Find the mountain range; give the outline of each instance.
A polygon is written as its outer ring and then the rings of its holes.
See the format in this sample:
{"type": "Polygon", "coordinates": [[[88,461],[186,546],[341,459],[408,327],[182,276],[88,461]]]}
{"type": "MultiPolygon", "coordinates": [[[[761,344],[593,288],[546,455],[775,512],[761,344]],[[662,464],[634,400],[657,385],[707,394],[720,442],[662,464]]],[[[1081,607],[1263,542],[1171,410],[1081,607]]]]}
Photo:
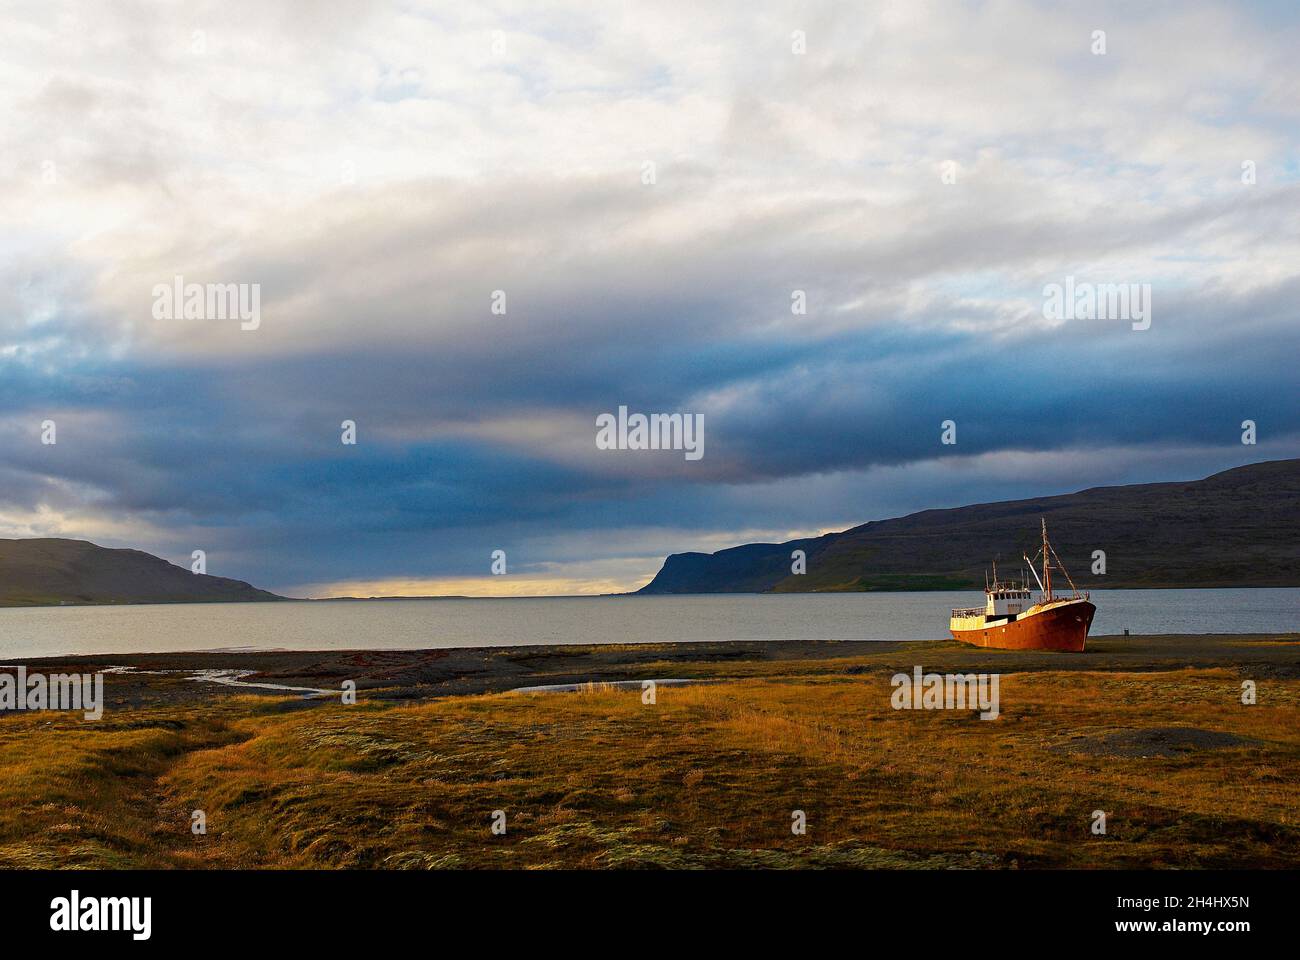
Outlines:
{"type": "Polygon", "coordinates": [[[838,533],[780,543],[754,543],[710,553],[674,553],[639,594],[924,590],[981,588],[992,560],[998,560],[1002,576],[1020,575],[1022,553],[1033,557],[1040,545],[1040,517],[1047,521],[1050,539],[1063,564],[1080,588],[1300,586],[1300,459],[1254,463],[1194,481],[1099,487],[1061,495],[923,511],[899,518],[869,522],[838,533]],[[792,573],[795,550],[805,551],[806,573],[792,573]],[[1104,573],[1093,573],[1097,550],[1104,554],[1104,573]]]}
{"type": "MultiPolygon", "coordinates": [[[[1300,458],[1244,465],[1200,480],[1093,488],[1061,495],[923,511],[899,518],[869,522],[838,533],[780,543],[754,543],[709,553],[673,553],[639,594],[676,594],[981,589],[992,560],[998,561],[1002,576],[1020,576],[1022,554],[1033,556],[1039,547],[1039,519],[1046,519],[1053,546],[1079,588],[1300,586],[1300,458]],[[805,573],[793,573],[795,551],[804,551],[805,573]]],[[[286,599],[239,580],[196,573],[139,550],[105,548],[81,539],[0,539],[0,606],[267,601],[286,599]]]]}

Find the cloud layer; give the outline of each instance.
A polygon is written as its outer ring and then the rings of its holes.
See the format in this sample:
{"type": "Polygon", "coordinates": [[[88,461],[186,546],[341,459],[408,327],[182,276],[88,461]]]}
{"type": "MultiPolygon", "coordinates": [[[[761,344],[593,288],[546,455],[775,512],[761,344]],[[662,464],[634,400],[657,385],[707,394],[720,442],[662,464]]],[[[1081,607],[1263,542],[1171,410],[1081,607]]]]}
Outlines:
{"type": "Polygon", "coordinates": [[[1049,3],[616,5],[229,3],[17,6],[0,67],[0,536],[65,535],[148,549],[178,561],[203,547],[213,571],[293,593],[573,592],[636,588],[667,552],[812,533],[921,508],[1144,480],[1173,479],[1300,452],[1294,359],[1300,352],[1300,65],[1300,18],[1281,4],[1112,4],[1071,11],[1049,3]],[[624,405],[638,411],[703,413],[706,456],[596,449],[595,417],[624,405]],[[151,289],[180,275],[196,283],[260,283],[263,322],[154,319],[151,289]],[[1066,281],[1151,284],[1153,321],[1045,319],[1042,288],[1066,281]],[[488,573],[495,549],[509,555],[507,576],[488,573]],[[341,421],[357,422],[358,444],[340,444],[341,421]],[[1240,444],[1245,419],[1257,421],[1259,445],[1240,444]],[[943,420],[957,422],[957,445],[939,443],[943,420]],[[57,423],[57,445],[41,444],[43,421],[57,423]]]}

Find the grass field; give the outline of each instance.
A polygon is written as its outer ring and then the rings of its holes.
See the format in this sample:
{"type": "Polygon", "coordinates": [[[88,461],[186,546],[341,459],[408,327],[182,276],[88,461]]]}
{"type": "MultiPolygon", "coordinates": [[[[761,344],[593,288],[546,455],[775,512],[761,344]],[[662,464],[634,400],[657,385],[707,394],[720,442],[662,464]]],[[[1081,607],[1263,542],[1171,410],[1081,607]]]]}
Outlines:
{"type": "Polygon", "coordinates": [[[1211,665],[1164,651],[1143,669],[1110,667],[1103,651],[1094,661],[1035,659],[1037,667],[948,644],[910,644],[848,657],[754,661],[688,658],[679,649],[639,660],[633,674],[711,678],[718,682],[658,688],[655,704],[644,703],[640,691],[594,687],[576,694],[470,694],[411,704],[381,699],[382,688],[366,690],[357,705],[305,704],[296,696],[218,694],[197,702],[165,695],[176,677],[159,677],[157,701],[113,706],[93,724],[66,714],[16,713],[0,717],[0,864],[12,867],[478,868],[743,867],[1294,867],[1300,864],[1300,640],[1255,638],[1247,646],[1247,664],[1211,665]],[[976,654],[1001,673],[1001,717],[985,722],[972,711],[895,711],[889,677],[903,663],[961,663],[976,654]],[[1240,703],[1242,677],[1257,679],[1259,704],[1240,703]],[[206,812],[207,835],[191,833],[193,810],[206,812]],[[790,830],[795,809],[806,814],[806,834],[790,830]],[[492,833],[493,811],[504,811],[505,835],[492,833]],[[1106,834],[1091,831],[1098,809],[1106,813],[1106,834]]]}

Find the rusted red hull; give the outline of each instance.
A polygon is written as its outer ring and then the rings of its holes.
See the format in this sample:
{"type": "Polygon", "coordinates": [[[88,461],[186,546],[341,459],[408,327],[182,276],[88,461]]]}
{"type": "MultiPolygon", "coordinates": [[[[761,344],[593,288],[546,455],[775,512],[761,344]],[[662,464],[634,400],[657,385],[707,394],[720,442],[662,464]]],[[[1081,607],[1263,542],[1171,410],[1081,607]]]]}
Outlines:
{"type": "Polygon", "coordinates": [[[1086,637],[1096,610],[1091,602],[1081,600],[1052,608],[1005,624],[975,629],[950,631],[956,640],[982,647],[1018,650],[1049,650],[1082,652],[1085,647],[1086,637]]]}

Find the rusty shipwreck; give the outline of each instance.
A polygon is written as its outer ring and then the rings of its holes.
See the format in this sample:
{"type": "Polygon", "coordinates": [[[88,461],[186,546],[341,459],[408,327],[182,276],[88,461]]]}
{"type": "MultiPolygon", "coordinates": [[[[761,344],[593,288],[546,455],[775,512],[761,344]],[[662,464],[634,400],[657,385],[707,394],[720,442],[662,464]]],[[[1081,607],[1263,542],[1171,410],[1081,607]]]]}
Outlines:
{"type": "Polygon", "coordinates": [[[1039,557],[1024,559],[1040,590],[1038,600],[1034,600],[1027,580],[998,580],[995,563],[992,580],[986,584],[985,606],[954,609],[951,614],[950,631],[956,640],[978,646],[1014,650],[1049,650],[1082,652],[1096,609],[1088,594],[1077,591],[1048,540],[1046,522],[1042,520],[1041,578],[1035,566],[1039,557]],[[1071,595],[1067,597],[1054,595],[1052,584],[1052,571],[1055,567],[1070,583],[1071,595]]]}

